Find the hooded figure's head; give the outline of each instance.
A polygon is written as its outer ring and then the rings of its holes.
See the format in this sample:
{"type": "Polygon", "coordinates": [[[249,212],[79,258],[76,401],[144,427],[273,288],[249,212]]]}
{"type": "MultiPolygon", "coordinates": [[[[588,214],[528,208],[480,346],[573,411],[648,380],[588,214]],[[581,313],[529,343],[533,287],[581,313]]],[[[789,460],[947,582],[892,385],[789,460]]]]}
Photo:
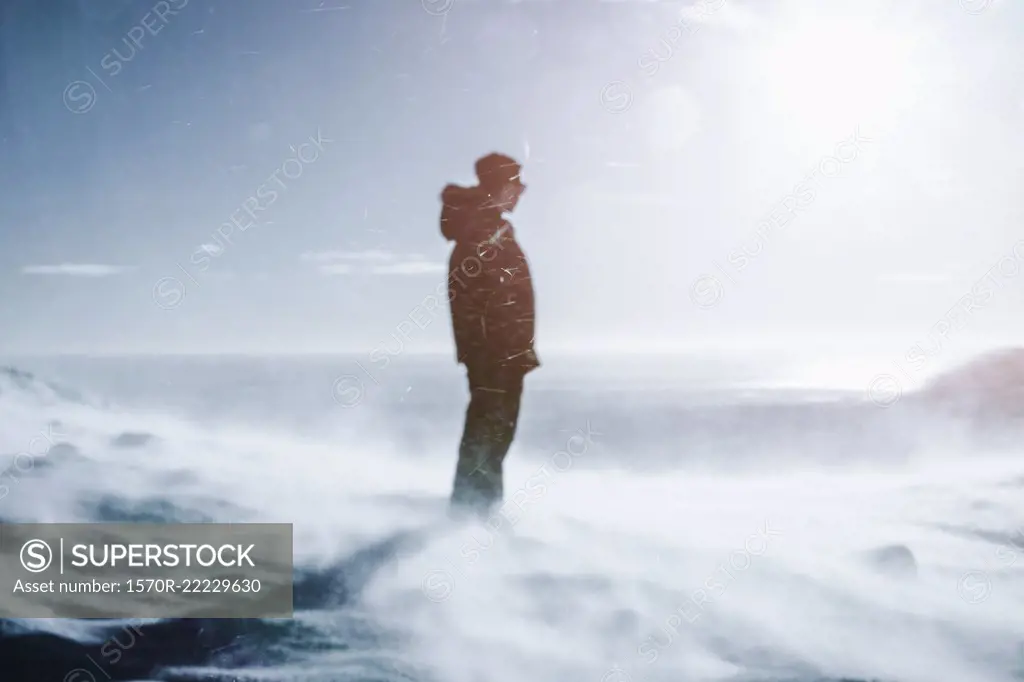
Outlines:
{"type": "Polygon", "coordinates": [[[526,188],[521,179],[522,168],[513,158],[498,153],[492,153],[481,158],[474,164],[479,183],[477,187],[462,187],[449,184],[442,193],[443,210],[441,220],[441,230],[444,237],[451,241],[481,241],[490,237],[504,223],[500,214],[514,210],[522,194],[526,188]]]}
{"type": "Polygon", "coordinates": [[[481,187],[494,187],[510,183],[517,184],[522,184],[521,180],[522,168],[520,164],[512,158],[501,153],[493,152],[478,159],[475,163],[475,170],[481,187]]]}
{"type": "Polygon", "coordinates": [[[502,212],[509,212],[515,209],[519,199],[526,189],[526,185],[522,181],[522,166],[512,158],[506,155],[495,152],[478,159],[475,164],[475,169],[478,179],[480,188],[489,195],[494,206],[502,212]]]}

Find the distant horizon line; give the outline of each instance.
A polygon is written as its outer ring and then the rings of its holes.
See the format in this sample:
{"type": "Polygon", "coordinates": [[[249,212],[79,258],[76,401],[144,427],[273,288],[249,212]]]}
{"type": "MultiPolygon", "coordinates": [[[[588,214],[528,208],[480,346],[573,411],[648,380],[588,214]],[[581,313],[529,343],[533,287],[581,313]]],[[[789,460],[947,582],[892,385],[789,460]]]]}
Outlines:
{"type": "MultiPolygon", "coordinates": [[[[317,350],[311,351],[295,350],[291,351],[281,350],[254,351],[240,350],[196,351],[92,351],[10,352],[0,351],[0,359],[7,357],[21,358],[38,357],[231,357],[284,357],[307,356],[351,356],[360,355],[369,356],[370,352],[363,350],[317,350]]],[[[677,349],[627,348],[570,348],[549,349],[543,353],[547,356],[614,354],[619,355],[668,355],[715,350],[714,346],[702,347],[691,346],[677,349]]],[[[454,356],[454,350],[431,350],[410,350],[381,357],[393,359],[403,356],[454,356]]],[[[740,352],[745,349],[737,348],[725,350],[740,352]]]]}
{"type": "MultiPolygon", "coordinates": [[[[889,339],[873,339],[877,344],[865,345],[865,339],[848,340],[836,339],[807,338],[785,341],[754,343],[728,343],[723,340],[673,344],[621,344],[602,346],[560,344],[537,349],[543,363],[544,357],[569,355],[668,356],[697,353],[708,354],[731,354],[747,352],[821,352],[882,353],[903,352],[915,344],[889,339]]],[[[335,357],[367,356],[381,349],[375,346],[370,348],[310,349],[280,350],[273,349],[153,350],[0,350],[0,363],[5,358],[60,358],[181,357],[335,357]]],[[[939,353],[955,355],[966,352],[1024,347],[1024,339],[1018,338],[958,339],[947,344],[939,353]]],[[[424,347],[387,355],[391,360],[402,356],[454,356],[454,349],[445,347],[424,347]]]]}

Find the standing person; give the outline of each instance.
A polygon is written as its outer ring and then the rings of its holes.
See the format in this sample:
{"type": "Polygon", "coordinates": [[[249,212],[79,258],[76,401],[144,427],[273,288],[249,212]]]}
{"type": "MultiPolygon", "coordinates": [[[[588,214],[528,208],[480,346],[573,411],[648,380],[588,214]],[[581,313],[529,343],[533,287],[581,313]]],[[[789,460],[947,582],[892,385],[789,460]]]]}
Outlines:
{"type": "Polygon", "coordinates": [[[449,296],[458,363],[466,367],[470,396],[451,498],[452,511],[468,510],[484,516],[503,500],[502,467],[516,430],[525,375],[541,365],[534,351],[534,295],[528,263],[504,214],[513,211],[526,188],[521,179],[521,166],[509,156],[493,153],[479,159],[475,165],[479,185],[467,188],[449,184],[442,193],[441,235],[455,244],[449,263],[449,296]]]}

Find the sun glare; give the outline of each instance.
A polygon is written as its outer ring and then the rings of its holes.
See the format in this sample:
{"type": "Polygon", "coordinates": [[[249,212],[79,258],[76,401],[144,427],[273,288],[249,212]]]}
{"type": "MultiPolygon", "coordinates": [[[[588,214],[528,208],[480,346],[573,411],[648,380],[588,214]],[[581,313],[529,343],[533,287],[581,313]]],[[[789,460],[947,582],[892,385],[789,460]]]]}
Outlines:
{"type": "Polygon", "coordinates": [[[771,39],[756,56],[760,84],[766,89],[767,105],[785,118],[789,124],[798,126],[810,133],[830,134],[859,125],[886,126],[912,103],[916,96],[917,76],[913,58],[914,42],[910,36],[894,34],[864,19],[814,17],[795,21],[771,39]]]}

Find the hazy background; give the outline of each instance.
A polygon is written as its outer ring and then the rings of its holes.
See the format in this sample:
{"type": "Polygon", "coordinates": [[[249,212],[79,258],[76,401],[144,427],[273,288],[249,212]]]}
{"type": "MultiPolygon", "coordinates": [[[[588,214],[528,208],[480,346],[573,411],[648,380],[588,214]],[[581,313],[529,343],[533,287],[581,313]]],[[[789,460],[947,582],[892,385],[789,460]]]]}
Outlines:
{"type": "MultiPolygon", "coordinates": [[[[521,158],[530,189],[513,220],[535,271],[539,353],[592,346],[637,348],[814,342],[902,350],[928,338],[935,323],[1022,239],[1024,8],[1017,2],[835,1],[815,13],[800,2],[714,0],[701,7],[678,2],[443,2],[344,0],[169,0],[161,21],[151,0],[6,0],[0,17],[0,353],[367,351],[388,340],[400,322],[441,283],[448,249],[437,229],[439,190],[449,181],[471,181],[472,161],[496,149],[521,158]],[[251,228],[217,244],[216,232],[317,131],[327,141],[251,228]],[[815,167],[814,199],[766,239],[754,230],[815,167]],[[865,138],[852,160],[822,165],[857,130],[865,138]],[[755,254],[741,271],[729,262],[740,247],[755,254]]],[[[1011,341],[1024,335],[1015,258],[983,305],[956,331],[957,343],[1011,341]]],[[[408,335],[408,348],[448,348],[450,334],[444,305],[433,323],[408,335]]]]}

